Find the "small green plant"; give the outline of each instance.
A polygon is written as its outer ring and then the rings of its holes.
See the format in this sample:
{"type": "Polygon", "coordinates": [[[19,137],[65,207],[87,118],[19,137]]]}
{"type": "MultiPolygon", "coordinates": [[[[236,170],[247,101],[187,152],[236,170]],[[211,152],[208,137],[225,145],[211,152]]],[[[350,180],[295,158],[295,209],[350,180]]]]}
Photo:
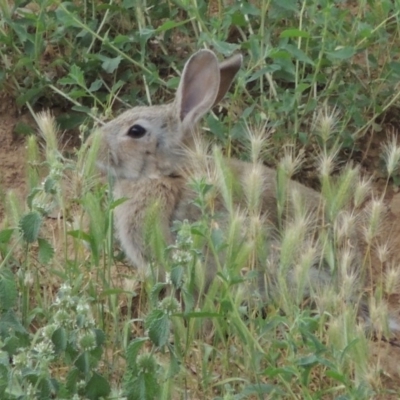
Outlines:
{"type": "Polygon", "coordinates": [[[1,395],[3,399],[50,399],[55,397],[60,398],[96,398],[107,396],[111,390],[109,384],[98,371],[99,363],[105,338],[103,331],[95,328],[95,322],[90,310],[89,299],[78,294],[74,295],[72,289],[68,284],[63,284],[60,289],[56,300],[51,307],[53,317],[34,334],[30,334],[21,324],[12,309],[2,309],[2,316],[0,321],[1,341],[1,395]],[[65,378],[59,376],[61,370],[65,374],[65,378]]]}

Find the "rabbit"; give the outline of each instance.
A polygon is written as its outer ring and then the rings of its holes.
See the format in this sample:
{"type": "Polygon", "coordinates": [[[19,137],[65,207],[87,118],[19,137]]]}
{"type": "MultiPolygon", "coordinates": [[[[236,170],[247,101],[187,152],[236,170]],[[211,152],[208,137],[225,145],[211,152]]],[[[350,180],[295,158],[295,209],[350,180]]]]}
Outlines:
{"type": "MultiPolygon", "coordinates": [[[[242,55],[235,55],[220,63],[214,53],[209,50],[199,50],[186,61],[174,100],[169,104],[150,106],[139,106],[128,110],[102,127],[98,157],[98,165],[100,170],[115,178],[114,197],[127,199],[115,208],[115,230],[128,259],[136,267],[143,278],[151,274],[149,261],[151,257],[145,243],[144,232],[149,205],[156,200],[159,207],[159,222],[167,244],[174,243],[174,236],[171,230],[173,221],[178,220],[196,221],[200,216],[199,209],[193,205],[194,194],[187,184],[197,167],[190,152],[194,145],[194,133],[197,122],[225,96],[242,64],[242,55]]],[[[311,218],[323,219],[323,198],[318,192],[290,179],[287,188],[287,199],[284,215],[288,222],[295,213],[296,204],[302,202],[311,218]]],[[[276,171],[260,164],[262,179],[262,191],[260,213],[268,229],[272,230],[280,224],[277,205],[276,171]]],[[[313,285],[324,287],[332,281],[330,272],[322,258],[316,260],[309,273],[310,288],[305,291],[309,294],[313,285]]],[[[245,184],[255,165],[234,159],[226,159],[226,166],[240,184],[245,184]]],[[[212,282],[217,272],[215,263],[209,262],[205,267],[206,288],[212,282]]],[[[279,239],[273,236],[269,244],[271,261],[279,259],[279,239]]],[[[277,278],[266,276],[262,270],[258,285],[260,291],[268,292],[268,282],[277,278]]],[[[357,274],[360,266],[356,259],[361,257],[358,253],[357,235],[349,239],[354,242],[355,254],[354,269],[357,274]]],[[[226,206],[223,199],[216,197],[216,213],[226,213],[226,206]]],[[[288,273],[288,286],[295,284],[295,276],[288,273]]],[[[312,240],[315,231],[311,228],[311,232],[306,240],[312,240]]],[[[163,270],[156,279],[164,279],[163,270]]]]}

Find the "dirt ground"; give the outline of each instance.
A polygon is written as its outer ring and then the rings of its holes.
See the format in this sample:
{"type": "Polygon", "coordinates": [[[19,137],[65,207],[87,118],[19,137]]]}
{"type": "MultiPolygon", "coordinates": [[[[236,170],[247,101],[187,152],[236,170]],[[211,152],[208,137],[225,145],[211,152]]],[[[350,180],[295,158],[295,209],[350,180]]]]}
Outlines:
{"type": "MultiPolygon", "coordinates": [[[[31,122],[29,115],[19,115],[12,103],[6,98],[1,100],[0,111],[0,194],[3,199],[11,189],[19,198],[24,199],[26,192],[26,152],[25,137],[20,135],[14,134],[14,129],[18,120],[23,119],[31,122]]],[[[4,201],[0,201],[0,219],[3,220],[4,214],[4,201]]]]}
{"type": "MultiPolygon", "coordinates": [[[[26,152],[25,137],[14,133],[15,124],[21,120],[35,127],[32,117],[28,113],[20,114],[12,104],[5,99],[0,103],[0,192],[3,199],[8,191],[13,191],[23,204],[27,194],[26,181],[26,152]]],[[[371,341],[371,359],[381,371],[383,386],[400,394],[400,342],[394,337],[392,343],[381,341],[371,341]]],[[[379,136],[375,136],[366,141],[366,145],[361,160],[362,169],[363,173],[374,176],[373,181],[374,192],[379,193],[385,185],[385,179],[379,172],[379,156],[380,142],[387,138],[383,133],[379,136]]],[[[395,187],[390,187],[387,191],[386,201],[388,206],[389,218],[387,229],[395,238],[399,238],[399,246],[394,246],[393,251],[400,247],[400,220],[400,194],[395,187]]],[[[390,301],[393,313],[397,314],[400,324],[400,296],[395,295],[390,301]]],[[[386,394],[376,397],[380,399],[399,399],[399,394],[386,394]]],[[[4,209],[4,201],[0,201],[0,227],[5,216],[4,209]]]]}

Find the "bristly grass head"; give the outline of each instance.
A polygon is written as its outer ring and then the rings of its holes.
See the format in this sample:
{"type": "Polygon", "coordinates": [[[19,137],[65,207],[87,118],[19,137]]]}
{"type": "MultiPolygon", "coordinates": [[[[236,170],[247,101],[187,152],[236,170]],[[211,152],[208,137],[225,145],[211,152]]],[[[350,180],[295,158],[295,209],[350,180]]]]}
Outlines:
{"type": "Polygon", "coordinates": [[[261,211],[262,201],[262,197],[265,190],[265,171],[261,164],[253,163],[248,169],[248,174],[246,174],[246,178],[242,184],[244,193],[246,200],[247,209],[251,215],[259,215],[261,211]]]}
{"type": "Polygon", "coordinates": [[[289,179],[291,179],[295,173],[299,171],[304,161],[304,152],[301,148],[295,155],[295,145],[291,144],[287,144],[284,148],[284,155],[280,158],[279,162],[278,171],[282,170],[289,179]]]}
{"type": "Polygon", "coordinates": [[[384,283],[383,288],[385,292],[389,295],[397,294],[400,290],[400,270],[397,263],[392,262],[386,269],[384,275],[384,283]]]}
{"type": "Polygon", "coordinates": [[[382,218],[384,211],[385,207],[384,203],[382,199],[372,199],[365,207],[366,216],[365,221],[363,221],[364,230],[363,231],[365,240],[367,244],[371,245],[373,240],[379,235],[381,231],[383,218],[382,218]]]}
{"type": "Polygon", "coordinates": [[[250,156],[250,159],[253,164],[263,161],[266,154],[271,147],[272,149],[272,144],[270,138],[270,136],[266,128],[267,122],[261,126],[254,126],[250,127],[246,125],[247,138],[248,140],[246,142],[250,156]]]}
{"type": "Polygon", "coordinates": [[[337,128],[339,124],[340,111],[336,107],[330,108],[325,104],[322,108],[321,106],[314,115],[314,118],[312,122],[312,129],[322,140],[325,149],[329,140],[333,138],[337,138],[337,128]]]}
{"type": "Polygon", "coordinates": [[[46,152],[45,157],[47,162],[51,165],[55,164],[60,160],[61,155],[59,151],[59,132],[54,116],[53,117],[49,111],[45,111],[37,113],[37,123],[39,127],[40,136],[41,135],[45,141],[45,150],[46,152]]]}
{"type": "Polygon", "coordinates": [[[355,188],[353,201],[354,203],[354,207],[357,209],[364,203],[370,194],[371,192],[372,182],[372,178],[361,177],[358,181],[355,188]]]}
{"type": "Polygon", "coordinates": [[[400,147],[398,143],[398,138],[396,134],[392,134],[390,140],[384,143],[382,147],[383,153],[382,151],[382,156],[386,166],[388,178],[392,176],[398,169],[400,165],[400,147]]]}

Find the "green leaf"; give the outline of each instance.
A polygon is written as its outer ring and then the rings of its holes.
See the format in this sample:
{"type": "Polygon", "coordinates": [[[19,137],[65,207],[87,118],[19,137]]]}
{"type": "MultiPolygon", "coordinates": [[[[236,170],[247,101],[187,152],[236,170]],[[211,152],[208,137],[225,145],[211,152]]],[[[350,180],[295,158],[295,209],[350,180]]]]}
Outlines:
{"type": "Polygon", "coordinates": [[[286,49],[293,57],[299,61],[312,65],[314,65],[314,62],[300,49],[296,46],[291,44],[285,44],[282,48],[286,49]]]}
{"type": "Polygon", "coordinates": [[[90,399],[96,400],[102,397],[104,398],[107,397],[111,390],[110,385],[104,377],[94,371],[92,376],[88,382],[85,388],[85,395],[90,399]]]}
{"type": "Polygon", "coordinates": [[[237,10],[231,15],[231,21],[233,25],[242,27],[247,26],[248,23],[247,22],[245,17],[241,11],[237,10]]]}
{"type": "Polygon", "coordinates": [[[211,235],[211,241],[213,246],[217,252],[221,251],[225,246],[226,248],[226,243],[224,239],[224,234],[222,230],[218,228],[216,228],[212,230],[211,235]]]}
{"type": "Polygon", "coordinates": [[[0,322],[0,331],[8,336],[11,332],[15,332],[23,334],[27,334],[27,332],[15,314],[13,310],[9,309],[8,311],[1,315],[0,322]]]}
{"type": "Polygon", "coordinates": [[[329,370],[324,374],[328,377],[330,377],[345,385],[347,385],[347,381],[346,377],[342,374],[336,371],[330,370],[329,370]]]}
{"type": "Polygon", "coordinates": [[[66,379],[66,387],[69,392],[70,393],[74,393],[76,389],[77,384],[80,379],[80,373],[78,369],[76,368],[72,368],[69,372],[66,379]]]}
{"type": "Polygon", "coordinates": [[[65,7],[70,6],[72,6],[72,3],[62,3],[62,8],[61,6],[56,10],[55,14],[60,23],[65,27],[74,27],[81,28],[83,24],[79,19],[77,13],[71,12],[65,7]]]}
{"type": "Polygon", "coordinates": [[[38,256],[40,264],[46,264],[53,258],[54,254],[54,249],[50,243],[45,239],[40,238],[38,239],[39,251],[38,256]]]}
{"type": "Polygon", "coordinates": [[[80,67],[74,64],[74,65],[71,66],[70,72],[68,75],[73,81],[74,84],[78,84],[80,86],[86,86],[85,83],[84,73],[80,67]]]}
{"type": "Polygon", "coordinates": [[[171,281],[175,288],[181,288],[183,283],[184,271],[183,267],[181,266],[176,266],[171,269],[171,281]]]}
{"type": "Polygon", "coordinates": [[[149,332],[149,336],[151,340],[156,346],[160,347],[166,344],[170,333],[170,323],[169,316],[162,310],[158,310],[154,310],[147,316],[145,324],[149,332]]]}
{"type": "Polygon", "coordinates": [[[287,395],[279,386],[271,384],[263,383],[258,384],[250,384],[244,387],[240,395],[239,399],[247,399],[251,397],[265,398],[267,397],[264,395],[273,394],[275,399],[278,396],[285,396],[287,395]]]}
{"type": "Polygon", "coordinates": [[[74,364],[79,370],[81,372],[85,375],[86,375],[89,373],[90,367],[90,363],[88,351],[87,353],[86,351],[79,355],[74,364]]]}
{"type": "Polygon", "coordinates": [[[85,242],[90,243],[91,239],[90,235],[86,233],[81,230],[75,230],[73,231],[68,231],[67,234],[77,239],[87,241],[85,242]]]}
{"type": "Polygon", "coordinates": [[[16,102],[17,105],[20,106],[24,105],[28,102],[33,103],[35,103],[42,93],[43,89],[42,87],[34,87],[36,88],[29,89],[24,92],[24,93],[17,97],[16,102]]]}
{"type": "Polygon", "coordinates": [[[305,367],[315,365],[317,362],[318,364],[318,359],[316,355],[315,354],[311,354],[313,355],[306,356],[299,359],[296,363],[297,365],[305,367]]]}
{"type": "Polygon", "coordinates": [[[100,57],[103,59],[102,67],[105,71],[109,73],[113,73],[118,67],[122,59],[121,55],[114,58],[109,58],[104,56],[100,57]]]}
{"type": "Polygon", "coordinates": [[[29,125],[19,120],[14,128],[13,132],[19,135],[30,135],[35,133],[35,130],[29,125]]]}
{"type": "Polygon", "coordinates": [[[53,334],[51,339],[55,347],[56,352],[60,353],[60,352],[64,351],[67,347],[67,333],[65,329],[66,328],[61,327],[57,329],[56,329],[53,334]]]}
{"type": "Polygon", "coordinates": [[[136,360],[139,352],[144,343],[148,340],[144,338],[137,338],[132,341],[128,346],[127,350],[126,351],[126,359],[129,367],[132,367],[136,365],[136,360]]]}
{"type": "Polygon", "coordinates": [[[356,52],[355,48],[346,46],[348,47],[339,47],[335,49],[335,51],[327,53],[327,57],[332,60],[343,60],[351,58],[356,52]]]}
{"type": "Polygon", "coordinates": [[[291,29],[287,29],[281,32],[280,37],[281,38],[289,38],[298,37],[309,38],[311,37],[309,33],[295,28],[291,29]]]}
{"type": "Polygon", "coordinates": [[[63,130],[70,130],[76,127],[77,127],[83,123],[87,117],[86,115],[79,112],[68,112],[70,113],[62,114],[56,118],[57,125],[63,130]]]}
{"type": "Polygon", "coordinates": [[[290,11],[297,12],[299,8],[298,2],[297,1],[289,0],[275,0],[274,3],[275,3],[284,9],[290,11]]]}
{"type": "Polygon", "coordinates": [[[104,331],[100,329],[96,329],[92,330],[94,331],[96,338],[96,342],[97,346],[101,346],[105,341],[106,337],[104,331]]]}
{"type": "Polygon", "coordinates": [[[217,52],[222,54],[225,56],[229,56],[235,51],[241,48],[240,47],[238,44],[236,44],[230,43],[222,41],[216,40],[214,40],[214,46],[217,52]]]}
{"type": "Polygon", "coordinates": [[[0,310],[8,310],[12,308],[15,304],[18,295],[17,290],[15,279],[13,275],[9,269],[3,268],[0,274],[0,310]]]}
{"type": "Polygon", "coordinates": [[[26,242],[31,243],[37,240],[42,222],[42,217],[37,211],[32,211],[22,217],[19,223],[19,227],[22,233],[23,237],[26,242]]]}
{"type": "Polygon", "coordinates": [[[129,37],[125,35],[119,35],[114,38],[113,43],[115,45],[122,45],[131,41],[130,37],[129,37]]]}
{"type": "Polygon", "coordinates": [[[102,85],[102,81],[100,79],[96,79],[96,80],[92,82],[89,88],[90,93],[91,92],[94,92],[100,89],[102,85]]]}
{"type": "Polygon", "coordinates": [[[176,21],[169,20],[164,23],[159,27],[156,30],[157,33],[167,31],[186,24],[191,20],[189,19],[178,22],[174,22],[176,21]]]}
{"type": "Polygon", "coordinates": [[[11,238],[13,233],[14,233],[14,229],[5,229],[0,231],[0,243],[7,243],[9,242],[11,238]]]}

